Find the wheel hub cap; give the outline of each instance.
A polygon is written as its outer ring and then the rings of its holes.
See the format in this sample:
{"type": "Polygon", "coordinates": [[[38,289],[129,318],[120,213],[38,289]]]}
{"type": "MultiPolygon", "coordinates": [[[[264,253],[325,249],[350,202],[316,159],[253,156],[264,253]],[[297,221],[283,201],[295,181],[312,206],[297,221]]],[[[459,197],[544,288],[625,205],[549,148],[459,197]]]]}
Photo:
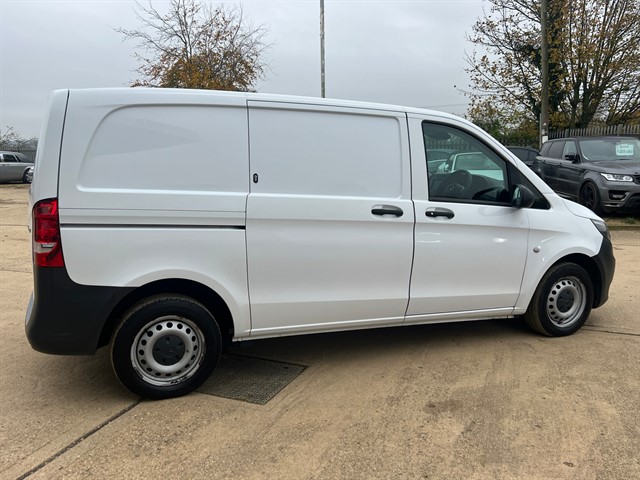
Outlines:
{"type": "Polygon", "coordinates": [[[180,336],[169,334],[158,339],[153,346],[153,358],[159,363],[163,365],[173,365],[179,362],[185,353],[185,344],[180,336]]]}
{"type": "Polygon", "coordinates": [[[166,316],[151,321],[139,332],[131,348],[131,361],[133,366],[143,380],[151,384],[159,386],[178,383],[190,377],[197,371],[204,356],[204,336],[200,329],[188,319],[175,316],[166,316]]]}
{"type": "Polygon", "coordinates": [[[550,290],[546,305],[547,313],[552,323],[559,327],[566,328],[579,320],[585,310],[586,304],[586,289],[583,283],[577,277],[568,277],[559,280],[550,290]]]}

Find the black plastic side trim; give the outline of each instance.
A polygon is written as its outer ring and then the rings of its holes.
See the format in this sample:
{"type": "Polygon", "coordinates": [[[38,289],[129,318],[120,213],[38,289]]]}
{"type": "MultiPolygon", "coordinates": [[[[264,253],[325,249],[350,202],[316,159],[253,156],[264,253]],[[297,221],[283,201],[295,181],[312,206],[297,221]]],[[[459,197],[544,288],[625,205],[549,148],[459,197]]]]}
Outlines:
{"type": "Polygon", "coordinates": [[[201,225],[179,224],[90,224],[86,223],[82,224],[65,223],[61,224],[61,228],[94,229],[98,228],[103,229],[117,228],[120,229],[203,229],[226,230],[245,230],[245,225],[201,225]]]}
{"type": "Polygon", "coordinates": [[[102,329],[111,312],[122,298],[132,291],[133,287],[88,286],[75,283],[69,276],[66,268],[39,268],[34,266],[34,292],[27,313],[25,329],[27,338],[34,349],[45,353],[69,355],[92,355],[96,351],[102,329]]]}
{"type": "Polygon", "coordinates": [[[603,241],[599,252],[593,259],[599,270],[602,281],[602,286],[600,298],[595,298],[593,308],[596,308],[602,305],[608,300],[609,290],[615,271],[615,261],[612,244],[609,238],[603,236],[603,241]]]}

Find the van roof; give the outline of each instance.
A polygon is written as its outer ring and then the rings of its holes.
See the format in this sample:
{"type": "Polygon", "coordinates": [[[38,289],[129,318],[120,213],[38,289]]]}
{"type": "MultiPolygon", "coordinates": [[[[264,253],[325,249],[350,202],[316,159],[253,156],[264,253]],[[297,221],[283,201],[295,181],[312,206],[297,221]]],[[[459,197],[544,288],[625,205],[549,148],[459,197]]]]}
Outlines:
{"type": "Polygon", "coordinates": [[[242,92],[211,90],[137,87],[133,88],[107,88],[85,89],[69,89],[70,94],[80,93],[84,96],[97,96],[112,95],[125,97],[134,96],[144,96],[146,104],[153,97],[161,98],[166,102],[168,95],[174,99],[188,97],[199,97],[203,99],[207,97],[226,99],[226,103],[232,99],[237,99],[239,104],[249,100],[267,101],[283,103],[301,103],[322,106],[337,106],[378,110],[393,111],[407,113],[426,114],[460,120],[460,117],[444,112],[414,107],[350,100],[302,96],[247,92],[242,92]]]}

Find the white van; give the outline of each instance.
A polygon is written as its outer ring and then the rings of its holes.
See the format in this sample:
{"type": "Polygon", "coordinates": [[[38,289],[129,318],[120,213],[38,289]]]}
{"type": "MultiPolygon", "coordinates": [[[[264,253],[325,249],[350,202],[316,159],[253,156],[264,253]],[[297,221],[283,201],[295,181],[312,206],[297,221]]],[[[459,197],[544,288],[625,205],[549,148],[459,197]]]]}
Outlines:
{"type": "Polygon", "coordinates": [[[499,143],[468,121],[443,113],[403,107],[323,99],[227,92],[149,89],[105,89],[53,91],[39,146],[31,191],[34,273],[34,290],[26,317],[26,336],[37,351],[59,354],[90,354],[110,342],[114,370],[123,385],[148,399],[178,396],[196,389],[214,370],[224,342],[342,330],[523,316],[534,330],[550,336],[570,335],[582,326],[592,309],[606,302],[615,264],[606,224],[586,208],[558,197],[543,181],[499,143]],[[482,168],[438,170],[444,156],[470,152],[482,168]]]}

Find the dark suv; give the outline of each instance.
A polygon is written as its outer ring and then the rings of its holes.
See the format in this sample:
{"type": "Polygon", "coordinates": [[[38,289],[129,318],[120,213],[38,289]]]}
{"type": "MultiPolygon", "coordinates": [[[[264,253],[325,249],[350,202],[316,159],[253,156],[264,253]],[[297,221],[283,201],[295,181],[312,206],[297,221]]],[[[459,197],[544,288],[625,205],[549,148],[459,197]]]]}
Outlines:
{"type": "Polygon", "coordinates": [[[586,137],[555,139],[544,144],[532,167],[545,182],[559,195],[577,201],[599,214],[606,212],[622,212],[640,214],[640,142],[637,138],[609,136],[605,137],[586,137]]]}

